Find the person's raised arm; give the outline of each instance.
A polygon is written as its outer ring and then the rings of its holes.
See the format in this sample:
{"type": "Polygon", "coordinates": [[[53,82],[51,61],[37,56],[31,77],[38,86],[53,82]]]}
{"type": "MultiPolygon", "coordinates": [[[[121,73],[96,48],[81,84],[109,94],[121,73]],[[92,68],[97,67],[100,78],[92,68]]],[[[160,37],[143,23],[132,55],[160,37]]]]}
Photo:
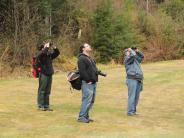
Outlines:
{"type": "Polygon", "coordinates": [[[133,63],[135,58],[136,54],[131,48],[129,48],[125,50],[125,53],[124,64],[128,65],[133,63]]]}
{"type": "Polygon", "coordinates": [[[142,62],[144,58],[144,54],[137,49],[136,52],[136,58],[140,64],[142,62]]]}
{"type": "Polygon", "coordinates": [[[53,52],[51,54],[51,58],[54,59],[60,55],[60,52],[58,48],[57,47],[53,47],[53,52]]]}

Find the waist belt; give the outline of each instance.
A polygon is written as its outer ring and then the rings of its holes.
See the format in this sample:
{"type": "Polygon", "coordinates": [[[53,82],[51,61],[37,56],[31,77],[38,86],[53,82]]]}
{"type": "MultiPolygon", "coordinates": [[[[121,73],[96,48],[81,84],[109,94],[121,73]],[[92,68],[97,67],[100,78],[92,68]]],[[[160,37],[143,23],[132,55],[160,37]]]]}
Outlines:
{"type": "Polygon", "coordinates": [[[138,78],[134,76],[127,76],[127,79],[131,79],[141,81],[142,83],[143,78],[138,78]]]}

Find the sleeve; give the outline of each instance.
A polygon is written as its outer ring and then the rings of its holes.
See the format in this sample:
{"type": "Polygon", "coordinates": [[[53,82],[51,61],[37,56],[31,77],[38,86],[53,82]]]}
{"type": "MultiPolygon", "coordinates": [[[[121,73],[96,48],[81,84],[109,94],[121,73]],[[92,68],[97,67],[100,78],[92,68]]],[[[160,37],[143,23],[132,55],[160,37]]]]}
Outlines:
{"type": "Polygon", "coordinates": [[[89,76],[86,70],[86,63],[84,59],[83,58],[79,58],[78,63],[78,67],[81,78],[85,81],[87,82],[91,81],[89,79],[89,76]]]}
{"type": "Polygon", "coordinates": [[[133,51],[130,52],[126,51],[125,53],[124,64],[128,65],[133,63],[135,58],[136,58],[136,53],[133,51]]]}
{"type": "Polygon", "coordinates": [[[60,52],[58,48],[54,48],[53,54],[52,52],[51,54],[51,58],[54,59],[60,55],[60,52]]]}
{"type": "Polygon", "coordinates": [[[137,53],[136,51],[136,58],[140,64],[142,62],[144,58],[144,54],[142,52],[138,51],[137,53]]]}

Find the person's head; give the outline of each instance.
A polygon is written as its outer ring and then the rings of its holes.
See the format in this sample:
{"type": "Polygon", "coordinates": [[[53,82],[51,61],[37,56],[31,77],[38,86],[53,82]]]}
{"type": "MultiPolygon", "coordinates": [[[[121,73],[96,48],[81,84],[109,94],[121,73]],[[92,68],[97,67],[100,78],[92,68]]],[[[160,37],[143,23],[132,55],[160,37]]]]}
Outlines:
{"type": "Polygon", "coordinates": [[[92,50],[91,46],[89,44],[85,43],[81,45],[80,48],[80,53],[88,53],[89,54],[92,50]]]}
{"type": "Polygon", "coordinates": [[[39,44],[37,48],[40,52],[44,47],[44,45],[42,44],[40,46],[39,44]]]}

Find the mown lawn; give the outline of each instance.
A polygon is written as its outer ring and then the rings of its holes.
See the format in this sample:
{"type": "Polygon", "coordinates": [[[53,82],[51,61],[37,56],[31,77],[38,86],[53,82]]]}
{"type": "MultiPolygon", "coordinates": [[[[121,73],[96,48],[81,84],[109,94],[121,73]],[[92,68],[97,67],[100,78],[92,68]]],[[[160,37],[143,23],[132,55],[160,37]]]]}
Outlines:
{"type": "Polygon", "coordinates": [[[125,71],[123,66],[112,67],[112,66],[101,68],[108,73],[108,78],[100,78],[100,82],[98,84],[96,102],[90,116],[96,121],[88,124],[84,124],[76,122],[81,102],[81,92],[74,91],[73,93],[70,92],[69,85],[66,79],[66,73],[59,73],[54,76],[53,86],[51,100],[51,105],[55,112],[42,112],[37,110],[36,103],[37,90],[38,84],[36,79],[32,78],[24,78],[13,80],[0,80],[0,138],[97,138],[129,138],[133,137],[140,138],[184,138],[184,61],[171,61],[146,64],[142,65],[145,75],[144,90],[141,94],[140,103],[138,107],[139,116],[133,117],[126,117],[127,97],[127,88],[125,84],[125,71]]]}

